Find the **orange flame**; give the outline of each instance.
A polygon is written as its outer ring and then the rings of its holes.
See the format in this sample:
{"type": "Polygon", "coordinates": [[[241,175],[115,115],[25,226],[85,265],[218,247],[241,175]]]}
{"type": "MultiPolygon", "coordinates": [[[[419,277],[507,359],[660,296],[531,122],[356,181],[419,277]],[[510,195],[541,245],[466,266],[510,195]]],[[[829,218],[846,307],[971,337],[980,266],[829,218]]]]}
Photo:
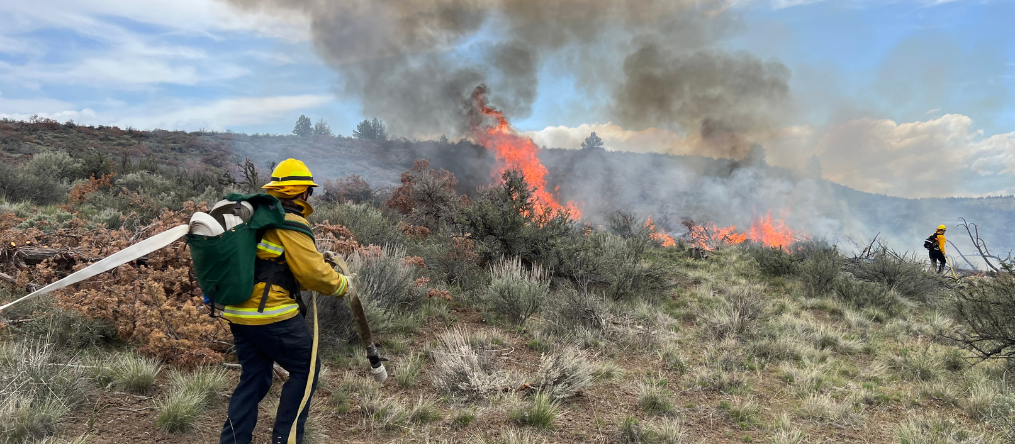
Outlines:
{"type": "Polygon", "coordinates": [[[568,211],[572,219],[581,218],[581,212],[575,203],[570,201],[562,206],[551,193],[547,191],[546,178],[548,171],[538,158],[539,149],[530,138],[518,135],[510,125],[502,112],[495,109],[488,104],[485,96],[486,90],[484,86],[479,86],[473,93],[474,111],[478,111],[482,116],[474,116],[470,123],[473,135],[478,143],[493,152],[499,164],[494,172],[495,179],[499,179],[505,170],[519,170],[529,186],[535,189],[533,193],[536,216],[543,216],[548,211],[552,213],[562,210],[568,211]],[[493,122],[480,117],[492,118],[493,122]]]}
{"type": "Polygon", "coordinates": [[[787,248],[795,241],[806,238],[806,236],[798,234],[786,226],[783,220],[773,220],[772,214],[768,213],[763,217],[755,218],[746,234],[738,232],[736,226],[720,227],[711,222],[699,225],[691,221],[685,221],[684,225],[689,229],[687,236],[695,247],[711,251],[723,245],[734,245],[742,243],[748,240],[770,247],[787,248]]]}
{"type": "Polygon", "coordinates": [[[651,218],[652,217],[648,217],[645,225],[648,229],[650,238],[661,246],[664,247],[672,247],[677,245],[675,241],[669,234],[657,232],[656,228],[651,218]]]}
{"type": "Polygon", "coordinates": [[[701,249],[712,251],[721,245],[733,245],[743,243],[747,238],[746,234],[738,233],[736,226],[720,227],[711,222],[700,225],[687,221],[683,223],[689,229],[688,236],[694,246],[701,249]]]}
{"type": "Polygon", "coordinates": [[[769,247],[777,247],[787,249],[792,243],[801,238],[792,230],[786,226],[783,220],[777,220],[773,221],[771,211],[763,218],[756,218],[752,223],[750,229],[750,239],[755,242],[760,243],[769,247]]]}

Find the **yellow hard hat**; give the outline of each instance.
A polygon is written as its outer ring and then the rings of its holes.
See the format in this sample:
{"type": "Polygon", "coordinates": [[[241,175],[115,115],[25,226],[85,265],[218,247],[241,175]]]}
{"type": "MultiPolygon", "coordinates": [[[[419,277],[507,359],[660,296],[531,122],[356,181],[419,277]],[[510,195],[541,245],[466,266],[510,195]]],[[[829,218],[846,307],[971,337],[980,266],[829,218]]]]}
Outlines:
{"type": "Polygon", "coordinates": [[[940,225],[936,228],[939,230],[941,230],[943,231],[947,229],[948,228],[944,225],[940,225]]]}
{"type": "Polygon", "coordinates": [[[318,187],[319,185],[314,182],[311,171],[302,161],[290,158],[283,161],[276,166],[272,173],[270,182],[262,187],[265,189],[274,189],[295,186],[318,187]]]}

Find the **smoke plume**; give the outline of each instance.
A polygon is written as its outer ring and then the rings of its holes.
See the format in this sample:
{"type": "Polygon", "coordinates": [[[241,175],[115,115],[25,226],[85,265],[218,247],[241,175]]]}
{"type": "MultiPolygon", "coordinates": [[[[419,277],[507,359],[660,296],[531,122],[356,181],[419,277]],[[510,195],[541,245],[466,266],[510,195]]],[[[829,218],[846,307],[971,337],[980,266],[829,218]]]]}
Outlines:
{"type": "Polygon", "coordinates": [[[719,156],[741,155],[751,143],[743,133],[770,126],[774,112],[786,107],[788,70],[778,62],[765,62],[745,53],[730,53],[710,48],[718,40],[740,27],[739,17],[728,9],[729,0],[568,0],[548,2],[537,0],[364,0],[334,2],[313,0],[224,0],[245,10],[299,12],[308,18],[315,51],[341,75],[335,92],[361,101],[364,115],[384,119],[394,134],[409,136],[468,135],[466,112],[469,94],[480,84],[490,85],[490,102],[515,119],[529,116],[538,90],[540,69],[552,58],[587,93],[607,92],[598,117],[610,118],[633,128],[660,127],[698,133],[703,153],[719,156]]]}

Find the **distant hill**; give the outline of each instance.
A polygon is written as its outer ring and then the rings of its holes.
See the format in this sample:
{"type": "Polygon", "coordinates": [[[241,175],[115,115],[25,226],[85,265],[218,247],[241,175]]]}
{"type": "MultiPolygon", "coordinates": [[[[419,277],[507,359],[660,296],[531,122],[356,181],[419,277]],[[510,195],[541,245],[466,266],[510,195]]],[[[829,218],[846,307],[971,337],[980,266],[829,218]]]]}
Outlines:
{"type": "MultiPolygon", "coordinates": [[[[600,224],[604,213],[620,209],[654,217],[658,226],[676,233],[683,231],[680,221],[687,219],[748,227],[752,219],[770,212],[801,232],[847,244],[851,238],[858,245],[879,234],[897,249],[923,253],[921,243],[939,223],[955,226],[961,216],[980,225],[982,235],[996,252],[1003,253],[1015,248],[1015,239],[1007,235],[1008,227],[1015,226],[1015,196],[979,198],[906,199],[862,192],[790,169],[771,167],[763,163],[701,157],[621,152],[544,149],[539,155],[549,171],[549,184],[563,200],[578,201],[589,221],[600,224]]],[[[459,192],[467,193],[494,180],[495,159],[484,148],[465,141],[455,143],[401,140],[374,141],[324,136],[308,137],[217,132],[147,131],[109,127],[89,127],[43,120],[35,122],[0,121],[0,161],[22,163],[43,150],[65,150],[76,156],[101,156],[114,163],[125,158],[148,157],[163,164],[189,168],[215,168],[236,171],[246,157],[265,170],[269,164],[292,156],[306,161],[321,180],[357,174],[377,189],[398,186],[400,175],[419,158],[429,159],[432,167],[450,170],[459,180],[459,192]]],[[[973,247],[964,233],[952,228],[948,235],[968,256],[973,247]]]]}

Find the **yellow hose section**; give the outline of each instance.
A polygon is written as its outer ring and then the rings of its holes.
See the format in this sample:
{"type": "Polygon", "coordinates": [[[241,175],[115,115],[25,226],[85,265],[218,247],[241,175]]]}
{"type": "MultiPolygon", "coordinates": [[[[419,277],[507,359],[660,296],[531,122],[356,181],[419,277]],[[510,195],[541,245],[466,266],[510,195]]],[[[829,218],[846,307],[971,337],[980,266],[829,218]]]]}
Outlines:
{"type": "Polygon", "coordinates": [[[952,266],[953,262],[951,257],[946,255],[946,257],[948,260],[949,269],[950,269],[953,276],[953,278],[957,278],[953,265],[952,266]]]}
{"type": "Polygon", "coordinates": [[[315,379],[318,344],[318,320],[316,302],[316,292],[311,292],[311,296],[314,315],[314,331],[309,376],[304,395],[294,422],[291,427],[288,439],[288,444],[296,444],[297,424],[303,410],[306,406],[312,393],[313,383],[315,379]]]}

